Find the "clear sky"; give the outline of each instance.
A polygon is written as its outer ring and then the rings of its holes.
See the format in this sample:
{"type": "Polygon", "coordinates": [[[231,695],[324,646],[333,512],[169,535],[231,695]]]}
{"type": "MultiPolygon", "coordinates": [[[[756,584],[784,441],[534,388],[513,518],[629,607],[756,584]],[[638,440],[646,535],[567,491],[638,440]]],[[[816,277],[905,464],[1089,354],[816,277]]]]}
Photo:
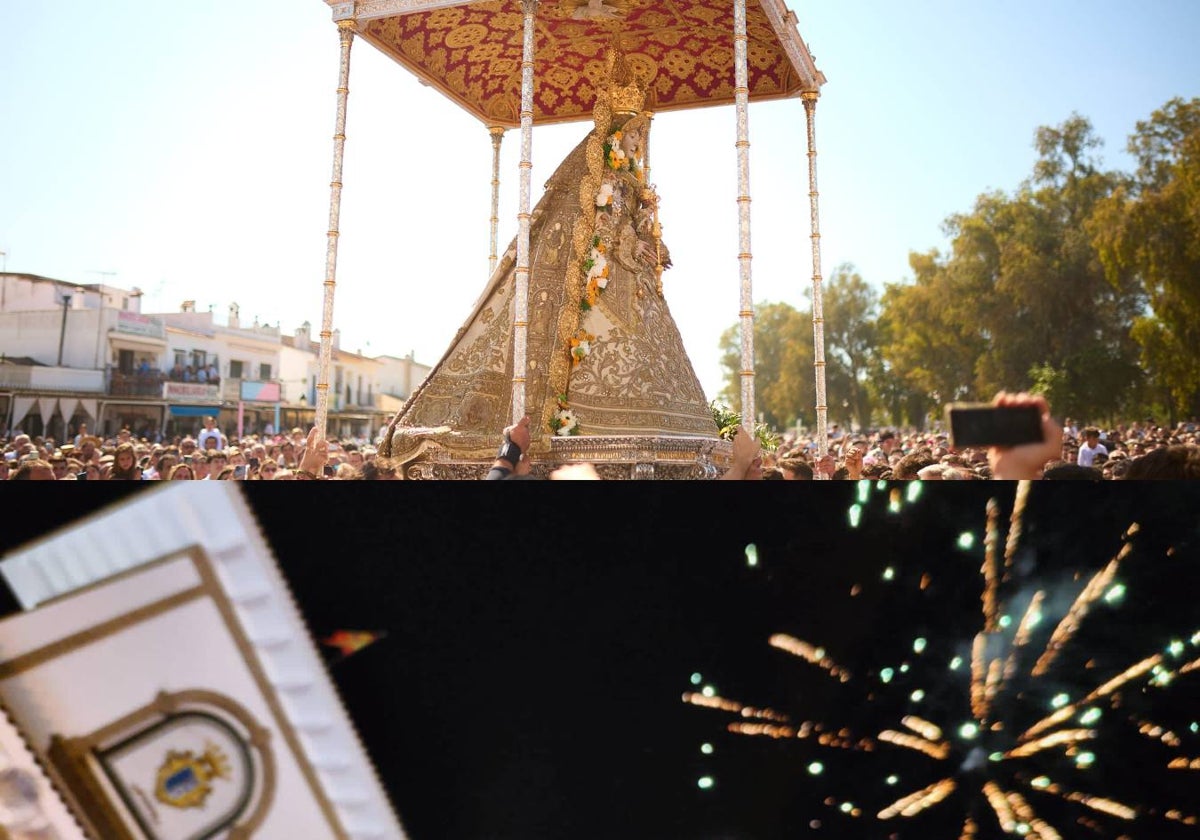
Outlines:
{"type": "MultiPolygon", "coordinates": [[[[302,321],[321,322],[338,51],[336,28],[323,0],[213,0],[148,4],[129,0],[0,0],[0,246],[7,269],[79,282],[143,288],[145,312],[175,311],[187,299],[225,319],[230,302],[239,303],[243,324],[258,318],[290,334],[302,321]]],[[[1149,0],[1135,6],[1114,0],[920,0],[790,0],[802,33],[827,79],[816,112],[823,274],[849,262],[875,286],[909,280],[908,253],[946,248],[941,222],[992,189],[1011,193],[1032,172],[1034,131],[1078,114],[1092,121],[1106,166],[1129,170],[1125,142],[1137,123],[1173,97],[1200,97],[1200,4],[1194,0],[1149,0]]],[[[352,52],[335,318],[346,349],[437,362],[487,281],[492,147],[485,126],[359,39],[352,52]]],[[[659,188],[664,235],[675,265],[663,275],[667,299],[709,399],[720,389],[718,336],[737,321],[739,302],[735,125],[732,106],[658,115],[651,138],[651,178],[659,188]]],[[[752,104],[749,114],[753,299],[804,306],[812,278],[804,111],[798,100],[752,104]]],[[[534,129],[533,201],[553,169],[590,126],[580,123],[534,129]]],[[[519,132],[509,131],[502,145],[500,251],[516,232],[519,132]]]]}

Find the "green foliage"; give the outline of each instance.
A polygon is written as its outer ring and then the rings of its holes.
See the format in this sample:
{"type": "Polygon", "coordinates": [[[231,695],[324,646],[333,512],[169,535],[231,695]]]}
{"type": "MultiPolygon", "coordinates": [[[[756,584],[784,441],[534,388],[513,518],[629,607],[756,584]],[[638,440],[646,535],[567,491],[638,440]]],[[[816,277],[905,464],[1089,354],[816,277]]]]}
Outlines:
{"type": "MultiPolygon", "coordinates": [[[[742,426],[742,417],[740,413],[714,400],[708,404],[714,420],[719,430],[719,438],[726,440],[732,440],[742,426]]],[[[771,430],[765,423],[757,423],[753,431],[764,451],[773,452],[778,449],[781,439],[780,435],[771,430]]]]}
{"type": "Polygon", "coordinates": [[[1200,235],[1200,99],[1185,101],[1177,97],[1139,124],[1127,147],[1140,161],[1136,175],[1103,201],[1087,227],[1110,284],[1117,286],[1139,283],[1151,310],[1149,314],[1139,312],[1130,334],[1140,350],[1140,361],[1151,382],[1152,391],[1165,395],[1170,418],[1200,414],[1200,235]]]}
{"type": "MultiPolygon", "coordinates": [[[[1138,126],[1128,146],[1139,162],[1135,175],[1102,170],[1096,153],[1102,145],[1088,120],[1074,113],[1061,125],[1037,129],[1034,144],[1038,156],[1030,176],[1011,194],[997,191],[981,194],[968,212],[952,214],[945,222],[950,252],[909,253],[913,281],[886,285],[880,298],[849,264],[838,267],[823,288],[826,396],[832,420],[873,426],[880,419],[919,425],[943,403],[958,399],[989,400],[999,390],[1045,392],[1056,414],[1087,420],[1145,415],[1152,406],[1166,405],[1171,416],[1200,414],[1200,129],[1200,99],[1173,99],[1138,126]]],[[[781,428],[814,414],[812,315],[783,304],[761,304],[754,319],[755,399],[769,425],[781,428]]],[[[740,332],[736,324],[720,337],[727,383],[720,396],[732,403],[738,398],[742,371],[740,332]]]]}
{"type": "MultiPolygon", "coordinates": [[[[764,303],[756,307],[754,326],[755,372],[755,404],[765,423],[774,428],[791,427],[806,410],[811,412],[815,402],[815,382],[813,363],[812,321],[811,312],[801,312],[784,303],[764,303]]],[[[719,397],[729,404],[740,403],[740,373],[742,369],[740,327],[736,325],[723,332],[721,339],[722,365],[726,372],[726,385],[719,397]]]]}

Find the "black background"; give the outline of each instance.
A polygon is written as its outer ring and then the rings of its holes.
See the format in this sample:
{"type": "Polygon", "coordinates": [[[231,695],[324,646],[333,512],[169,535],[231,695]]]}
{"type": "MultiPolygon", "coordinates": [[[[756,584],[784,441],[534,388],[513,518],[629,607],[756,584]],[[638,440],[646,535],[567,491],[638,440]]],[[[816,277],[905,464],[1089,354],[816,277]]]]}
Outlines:
{"type": "MultiPolygon", "coordinates": [[[[859,486],[852,483],[386,483],[242,485],[315,638],[342,628],[384,631],[385,638],[329,669],[410,838],[607,838],[958,837],[967,813],[976,815],[980,838],[1001,836],[970,778],[946,801],[909,820],[875,820],[877,810],[902,795],[951,774],[957,765],[885,745],[871,753],[822,748],[813,741],[745,738],[724,731],[733,715],[681,703],[695,672],[724,696],[872,737],[911,710],[945,725],[970,718],[961,683],[943,665],[980,630],[980,572],[987,501],[997,499],[1006,531],[1016,485],[1002,482],[924,483],[920,497],[889,513],[888,494],[908,491],[902,482],[869,491],[857,529],[847,523],[859,486]],[[778,631],[821,645],[854,676],[845,685],[766,643],[778,631]],[[912,672],[884,687],[877,672],[906,660],[912,672]],[[973,549],[956,548],[957,536],[968,529],[977,537],[973,549]],[[836,806],[849,800],[861,809],[860,817],[844,816],[836,806]],[[911,654],[915,637],[929,638],[926,654],[911,654]],[[815,759],[826,765],[819,778],[804,769],[815,759]],[[927,695],[915,706],[907,698],[919,686],[927,695]],[[882,782],[891,772],[903,777],[896,788],[882,782]],[[702,775],[716,779],[708,791],[696,785],[702,775]],[[759,565],[745,560],[753,542],[759,565]]],[[[1140,522],[1137,550],[1124,564],[1125,604],[1096,608],[1048,678],[1013,682],[998,712],[1011,725],[1029,726],[1059,689],[1079,694],[1172,639],[1200,631],[1199,488],[1186,484],[1038,482],[1031,489],[1012,590],[1074,593],[1116,554],[1129,523],[1140,522]]],[[[1093,770],[1081,774],[1055,750],[1043,755],[1056,780],[1142,808],[1137,820],[1124,822],[1050,796],[1035,801],[1062,836],[1162,838],[1196,836],[1198,830],[1158,816],[1167,804],[1196,812],[1197,772],[1163,770],[1166,754],[1200,755],[1200,739],[1186,727],[1197,716],[1200,682],[1195,672],[1167,690],[1128,691],[1098,729],[1093,770]],[[1173,752],[1121,722],[1134,713],[1173,726],[1185,743],[1173,752]]],[[[111,483],[52,491],[27,482],[0,543],[4,551],[146,487],[111,483]]]]}

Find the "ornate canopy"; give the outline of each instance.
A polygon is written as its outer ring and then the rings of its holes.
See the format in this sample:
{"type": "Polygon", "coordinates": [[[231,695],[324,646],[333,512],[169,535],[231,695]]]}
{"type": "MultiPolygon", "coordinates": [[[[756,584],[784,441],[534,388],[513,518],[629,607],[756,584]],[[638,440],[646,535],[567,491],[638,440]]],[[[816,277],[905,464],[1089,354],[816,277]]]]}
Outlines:
{"type": "MultiPolygon", "coordinates": [[[[604,76],[604,52],[617,35],[633,71],[648,85],[646,108],[655,112],[734,103],[733,6],[728,0],[540,0],[536,15],[533,122],[538,125],[590,119],[595,98],[595,83],[604,76]]],[[[335,21],[354,20],[357,34],[489,126],[519,127],[520,117],[523,14],[521,0],[491,0],[470,3],[434,0],[328,0],[335,21]]],[[[818,89],[825,81],[796,27],[796,16],[779,0],[747,0],[749,101],[783,98],[818,89]]]]}

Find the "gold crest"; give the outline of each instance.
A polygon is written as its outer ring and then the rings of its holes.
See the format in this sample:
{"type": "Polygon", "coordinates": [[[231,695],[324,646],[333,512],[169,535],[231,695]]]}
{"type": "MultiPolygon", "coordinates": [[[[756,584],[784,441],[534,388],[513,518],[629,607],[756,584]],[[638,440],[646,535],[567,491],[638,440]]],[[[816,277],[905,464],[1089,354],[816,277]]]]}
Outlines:
{"type": "Polygon", "coordinates": [[[164,804],[178,808],[202,807],[205,801],[212,791],[212,780],[217,778],[228,779],[230,775],[228,760],[218,747],[209,743],[203,753],[197,756],[191,751],[179,751],[169,750],[157,774],[154,797],[164,804]]]}

